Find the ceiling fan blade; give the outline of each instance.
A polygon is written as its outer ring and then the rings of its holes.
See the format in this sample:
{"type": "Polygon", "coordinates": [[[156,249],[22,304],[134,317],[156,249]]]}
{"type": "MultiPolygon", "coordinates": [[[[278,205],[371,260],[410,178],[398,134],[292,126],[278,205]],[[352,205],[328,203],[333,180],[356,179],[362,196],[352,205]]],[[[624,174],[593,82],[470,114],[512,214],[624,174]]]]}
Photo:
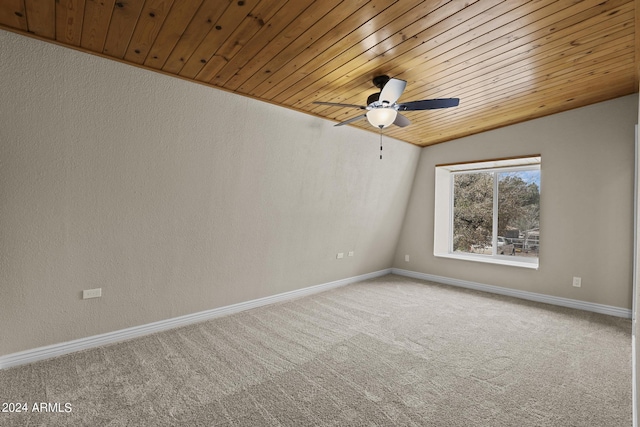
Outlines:
{"type": "Polygon", "coordinates": [[[334,127],[339,126],[345,125],[356,121],[366,117],[366,114],[362,114],[364,115],[360,115],[334,125],[334,127]]]}
{"type": "Polygon", "coordinates": [[[396,116],[396,118],[393,124],[400,127],[405,127],[412,123],[410,121],[410,120],[404,116],[398,113],[396,116]]]}
{"type": "Polygon", "coordinates": [[[403,80],[392,78],[386,83],[382,89],[379,99],[380,102],[387,102],[390,104],[394,104],[399,98],[403,92],[406,86],[407,82],[403,80]]]}
{"type": "Polygon", "coordinates": [[[367,107],[358,105],[350,104],[334,103],[330,102],[314,101],[313,104],[325,105],[339,107],[346,107],[362,109],[367,109],[365,108],[367,107]]]}
{"type": "Polygon", "coordinates": [[[445,98],[443,99],[434,99],[426,100],[414,101],[403,103],[398,105],[398,111],[410,111],[423,110],[445,108],[454,107],[459,105],[459,98],[445,98]]]}

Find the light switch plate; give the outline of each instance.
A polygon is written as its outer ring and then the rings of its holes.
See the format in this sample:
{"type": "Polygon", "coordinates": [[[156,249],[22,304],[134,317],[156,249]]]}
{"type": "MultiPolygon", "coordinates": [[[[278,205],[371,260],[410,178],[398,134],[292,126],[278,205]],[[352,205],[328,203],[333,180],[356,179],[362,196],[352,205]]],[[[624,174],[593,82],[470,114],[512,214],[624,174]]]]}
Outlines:
{"type": "Polygon", "coordinates": [[[101,288],[94,288],[96,289],[83,290],[83,299],[85,299],[98,298],[102,296],[101,293],[101,288]]]}

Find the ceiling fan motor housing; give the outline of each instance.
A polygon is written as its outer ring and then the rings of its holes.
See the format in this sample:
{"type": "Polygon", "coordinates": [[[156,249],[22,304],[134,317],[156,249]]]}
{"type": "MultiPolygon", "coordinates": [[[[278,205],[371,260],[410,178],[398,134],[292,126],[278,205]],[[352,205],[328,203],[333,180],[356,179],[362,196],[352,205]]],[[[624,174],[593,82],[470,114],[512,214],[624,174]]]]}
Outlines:
{"type": "Polygon", "coordinates": [[[378,92],[370,95],[367,99],[367,105],[370,105],[375,102],[379,100],[380,92],[378,92]]]}
{"type": "Polygon", "coordinates": [[[390,77],[386,75],[380,75],[382,76],[377,76],[373,78],[373,82],[374,86],[380,89],[382,89],[386,83],[390,80],[390,77]]]}

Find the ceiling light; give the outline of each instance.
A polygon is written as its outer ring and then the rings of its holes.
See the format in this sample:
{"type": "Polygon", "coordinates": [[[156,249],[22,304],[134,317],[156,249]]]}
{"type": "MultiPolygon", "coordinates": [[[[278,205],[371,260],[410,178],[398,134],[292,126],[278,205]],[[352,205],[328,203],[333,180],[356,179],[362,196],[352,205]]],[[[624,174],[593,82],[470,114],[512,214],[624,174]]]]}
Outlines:
{"type": "Polygon", "coordinates": [[[366,114],[366,116],[371,125],[380,128],[385,128],[392,124],[395,120],[397,115],[397,111],[392,108],[379,107],[369,110],[366,114]]]}

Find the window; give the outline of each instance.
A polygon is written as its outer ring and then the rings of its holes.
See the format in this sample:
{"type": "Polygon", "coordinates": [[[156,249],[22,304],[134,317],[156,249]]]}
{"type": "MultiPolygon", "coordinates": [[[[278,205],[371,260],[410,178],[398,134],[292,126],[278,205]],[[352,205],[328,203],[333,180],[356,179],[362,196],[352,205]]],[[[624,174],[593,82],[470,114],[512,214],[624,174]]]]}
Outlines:
{"type": "Polygon", "coordinates": [[[450,165],[436,166],[436,182],[434,254],[438,256],[534,268],[538,266],[539,245],[540,187],[540,156],[450,165]]]}

